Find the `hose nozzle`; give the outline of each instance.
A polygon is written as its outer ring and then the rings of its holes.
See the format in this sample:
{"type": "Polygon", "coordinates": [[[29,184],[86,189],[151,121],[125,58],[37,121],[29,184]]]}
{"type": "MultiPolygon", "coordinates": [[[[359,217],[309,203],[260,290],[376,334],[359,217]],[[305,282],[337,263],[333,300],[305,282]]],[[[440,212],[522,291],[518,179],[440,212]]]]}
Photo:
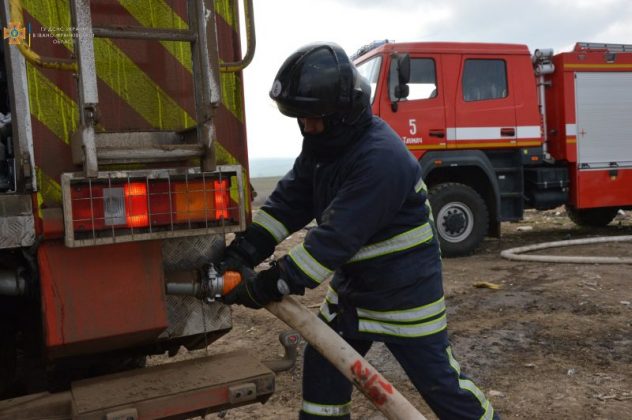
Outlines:
{"type": "Polygon", "coordinates": [[[214,264],[210,263],[197,278],[198,279],[188,282],[166,282],[166,293],[170,295],[194,296],[200,299],[212,301],[220,299],[231,291],[241,282],[242,278],[240,273],[236,271],[227,271],[220,275],[217,270],[214,264]]]}

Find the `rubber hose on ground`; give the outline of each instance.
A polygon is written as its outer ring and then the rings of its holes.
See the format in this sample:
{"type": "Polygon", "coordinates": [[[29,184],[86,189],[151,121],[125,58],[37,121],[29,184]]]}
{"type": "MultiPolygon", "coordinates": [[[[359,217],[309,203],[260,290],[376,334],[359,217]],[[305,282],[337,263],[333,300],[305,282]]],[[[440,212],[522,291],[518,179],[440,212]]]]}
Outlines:
{"type": "Polygon", "coordinates": [[[626,235],[627,236],[600,237],[549,242],[508,249],[501,252],[501,257],[511,260],[520,261],[527,261],[557,263],[575,263],[598,264],[632,264],[632,257],[602,257],[580,256],[533,255],[519,255],[526,252],[550,248],[611,242],[619,242],[632,240],[632,236],[626,235]]]}

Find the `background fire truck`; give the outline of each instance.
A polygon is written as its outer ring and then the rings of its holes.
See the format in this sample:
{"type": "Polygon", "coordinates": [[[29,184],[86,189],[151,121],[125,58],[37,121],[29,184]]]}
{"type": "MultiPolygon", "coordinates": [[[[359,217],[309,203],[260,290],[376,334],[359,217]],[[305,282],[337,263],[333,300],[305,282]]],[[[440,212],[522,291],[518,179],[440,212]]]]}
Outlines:
{"type": "MultiPolygon", "coordinates": [[[[165,283],[187,282],[206,263],[222,256],[225,233],[243,230],[250,216],[246,138],[241,70],[251,61],[255,43],[251,0],[243,1],[248,48],[242,59],[238,7],[235,0],[146,0],[6,0],[1,3],[4,30],[4,102],[2,140],[0,151],[0,393],[4,398],[44,391],[69,389],[70,381],[142,365],[146,355],[205,347],[232,328],[230,308],[216,302],[203,303],[194,297],[165,295],[165,283]]],[[[0,402],[0,418],[58,415],[62,417],[157,418],[231,407],[267,399],[274,390],[274,374],[249,354],[236,352],[134,371],[134,374],[74,382],[69,392],[31,396],[0,402]],[[116,410],[132,402],[134,409],[116,410]]]]}
{"type": "Polygon", "coordinates": [[[604,226],[611,222],[618,210],[632,207],[632,45],[577,43],[573,51],[553,55],[552,50],[536,50],[532,56],[526,45],[467,43],[400,43],[378,42],[361,49],[355,56],[355,63],[371,83],[373,111],[393,127],[422,166],[444,256],[460,256],[472,253],[486,235],[499,236],[500,222],[521,220],[525,208],[552,209],[564,204],[569,217],[578,225],[604,226]]]}

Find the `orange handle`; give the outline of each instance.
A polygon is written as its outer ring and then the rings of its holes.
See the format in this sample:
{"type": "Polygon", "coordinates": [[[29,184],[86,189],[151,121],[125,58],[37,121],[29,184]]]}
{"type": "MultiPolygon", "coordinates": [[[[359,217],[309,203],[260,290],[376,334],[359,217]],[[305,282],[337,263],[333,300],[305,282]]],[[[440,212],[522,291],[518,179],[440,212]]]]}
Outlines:
{"type": "Polygon", "coordinates": [[[223,288],[222,295],[226,295],[231,291],[241,282],[242,278],[240,273],[236,271],[228,271],[223,274],[224,284],[223,288]]]}

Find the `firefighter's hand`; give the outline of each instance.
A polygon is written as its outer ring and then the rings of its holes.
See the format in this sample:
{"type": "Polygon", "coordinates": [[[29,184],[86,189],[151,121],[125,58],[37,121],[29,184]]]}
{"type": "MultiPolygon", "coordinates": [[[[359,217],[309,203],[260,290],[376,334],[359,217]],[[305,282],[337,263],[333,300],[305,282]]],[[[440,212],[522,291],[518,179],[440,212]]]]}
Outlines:
{"type": "Polygon", "coordinates": [[[224,253],[224,257],[220,265],[220,273],[227,271],[239,271],[243,267],[254,268],[254,264],[251,260],[256,250],[243,236],[237,236],[226,249],[224,253]]]}
{"type": "Polygon", "coordinates": [[[236,251],[235,242],[234,240],[230,247],[226,247],[223,258],[218,267],[218,275],[222,275],[227,272],[238,272],[242,274],[242,278],[249,275],[249,272],[241,273],[246,269],[250,271],[254,268],[247,260],[243,258],[240,252],[236,251]]]}
{"type": "Polygon", "coordinates": [[[253,309],[259,309],[273,301],[280,301],[284,295],[279,289],[278,283],[280,276],[280,271],[278,265],[274,264],[271,268],[257,273],[253,270],[247,267],[243,267],[239,270],[242,276],[242,282],[223,298],[224,303],[229,304],[240,304],[253,309]]]}
{"type": "Polygon", "coordinates": [[[226,252],[223,260],[219,263],[218,271],[220,275],[228,271],[235,271],[240,272],[244,268],[252,269],[253,267],[248,264],[245,260],[236,255],[231,255],[230,253],[226,252]]]}

